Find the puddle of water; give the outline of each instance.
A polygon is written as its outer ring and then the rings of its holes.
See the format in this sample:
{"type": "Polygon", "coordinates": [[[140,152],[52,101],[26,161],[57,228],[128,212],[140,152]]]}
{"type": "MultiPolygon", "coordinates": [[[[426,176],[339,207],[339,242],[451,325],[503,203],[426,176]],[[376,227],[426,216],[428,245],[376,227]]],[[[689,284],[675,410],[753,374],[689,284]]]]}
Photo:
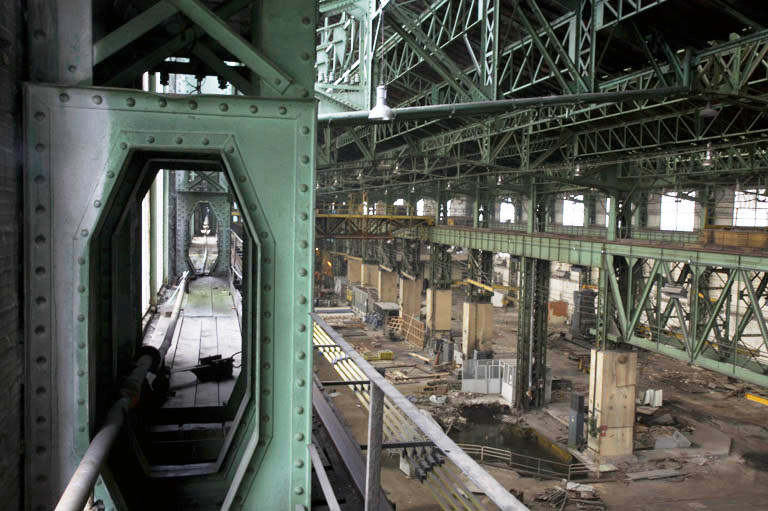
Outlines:
{"type": "MultiPolygon", "coordinates": [[[[507,450],[513,453],[549,461],[554,463],[544,463],[542,466],[549,470],[556,472],[565,472],[566,470],[563,464],[568,462],[541,444],[539,438],[532,429],[502,422],[501,417],[503,410],[485,406],[472,406],[461,409],[461,414],[468,421],[462,430],[452,430],[449,435],[456,443],[471,444],[507,450]]],[[[523,458],[516,458],[516,462],[536,468],[539,463],[534,460],[527,460],[523,458]]]]}

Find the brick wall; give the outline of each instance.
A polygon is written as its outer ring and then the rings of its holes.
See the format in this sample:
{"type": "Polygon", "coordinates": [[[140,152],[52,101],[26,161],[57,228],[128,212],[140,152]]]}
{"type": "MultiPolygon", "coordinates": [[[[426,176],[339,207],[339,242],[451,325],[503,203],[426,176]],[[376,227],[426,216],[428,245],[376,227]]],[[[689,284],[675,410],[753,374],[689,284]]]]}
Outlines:
{"type": "Polygon", "coordinates": [[[21,96],[23,32],[20,0],[1,0],[0,5],[0,508],[7,510],[19,510],[22,503],[22,457],[23,449],[22,406],[23,356],[20,293],[21,232],[20,215],[21,173],[21,96]]]}

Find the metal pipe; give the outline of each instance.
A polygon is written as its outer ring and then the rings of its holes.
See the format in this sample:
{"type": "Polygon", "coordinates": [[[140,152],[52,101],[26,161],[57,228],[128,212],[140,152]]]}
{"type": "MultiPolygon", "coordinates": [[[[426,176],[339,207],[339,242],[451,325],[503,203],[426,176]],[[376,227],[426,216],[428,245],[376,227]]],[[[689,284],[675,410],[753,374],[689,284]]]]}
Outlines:
{"type": "MultiPolygon", "coordinates": [[[[120,392],[121,396],[108,411],[106,419],[98,432],[93,438],[57,504],[55,511],[82,511],[90,497],[92,489],[100,473],[101,468],[121,430],[128,412],[138,404],[140,398],[142,386],[147,374],[156,365],[157,357],[154,353],[145,352],[137,361],[135,367],[123,382],[120,392]]],[[[158,350],[161,363],[170,346],[183,299],[188,272],[184,272],[178,287],[178,293],[171,318],[163,342],[158,350]]]]}
{"type": "MultiPolygon", "coordinates": [[[[686,87],[665,87],[647,90],[569,94],[556,96],[547,96],[461,103],[411,107],[394,108],[395,121],[420,120],[496,114],[519,109],[547,107],[553,106],[625,101],[661,98],[687,95],[691,93],[690,89],[686,87]]],[[[354,111],[348,112],[331,113],[318,115],[318,122],[336,126],[343,126],[364,125],[379,122],[368,118],[369,111],[354,111]]]]}

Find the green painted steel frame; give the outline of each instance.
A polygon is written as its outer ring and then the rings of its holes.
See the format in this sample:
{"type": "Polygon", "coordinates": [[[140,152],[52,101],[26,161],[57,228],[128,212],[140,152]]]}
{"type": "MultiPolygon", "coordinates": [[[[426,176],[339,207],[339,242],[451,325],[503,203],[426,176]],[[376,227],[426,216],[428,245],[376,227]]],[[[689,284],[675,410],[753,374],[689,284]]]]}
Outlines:
{"type": "Polygon", "coordinates": [[[602,263],[602,255],[609,254],[618,256],[673,261],[686,261],[693,265],[748,269],[756,271],[768,271],[768,257],[734,252],[704,250],[684,245],[676,246],[672,243],[656,244],[639,240],[627,240],[623,242],[614,242],[598,239],[582,239],[545,233],[502,232],[490,230],[439,226],[421,228],[407,232],[397,233],[403,237],[418,237],[428,242],[506,253],[579,265],[600,267],[602,263]]]}
{"type": "MultiPolygon", "coordinates": [[[[768,376],[757,366],[737,360],[718,360],[704,350],[705,339],[711,332],[712,326],[708,323],[698,325],[704,314],[716,314],[728,299],[719,300],[716,307],[703,310],[698,303],[688,311],[675,299],[669,300],[665,310],[658,313],[659,329],[666,324],[674,310],[679,319],[693,314],[692,327],[683,328],[683,345],[679,340],[668,338],[647,339],[636,335],[634,331],[652,288],[663,277],[671,282],[682,283],[689,278],[699,290],[698,279],[706,268],[723,268],[741,275],[741,280],[748,279],[749,272],[768,272],[768,257],[730,252],[709,251],[693,248],[685,244],[678,247],[641,242],[637,240],[614,241],[581,239],[540,233],[503,232],[442,226],[435,226],[414,230],[400,235],[420,238],[426,242],[463,247],[469,249],[506,253],[519,256],[601,268],[596,331],[599,345],[604,347],[607,342],[623,342],[657,352],[718,372],[760,385],[768,387],[768,376]],[[625,283],[613,264],[624,259],[630,264],[629,269],[639,260],[650,259],[660,263],[651,270],[651,283],[625,283]],[[668,265],[673,263],[682,265],[681,275],[674,279],[668,265]],[[620,334],[612,333],[609,319],[615,317],[620,334]],[[634,298],[633,285],[640,290],[639,299],[634,298]]],[[[739,325],[735,338],[736,342],[756,309],[753,301],[739,325]]],[[[766,286],[762,283],[755,289],[748,285],[745,291],[755,298],[763,295],[766,286]]],[[[762,316],[757,316],[758,326],[768,334],[768,327],[760,323],[762,316]]],[[[525,303],[521,303],[521,312],[525,307],[525,303]]]]}
{"type": "MultiPolygon", "coordinates": [[[[98,423],[90,419],[94,391],[88,377],[93,368],[91,324],[100,319],[92,317],[90,250],[91,237],[133,155],[139,152],[216,155],[223,162],[248,225],[259,255],[251,264],[260,289],[254,294],[253,329],[244,336],[253,340],[248,401],[232,428],[232,443],[218,473],[185,478],[164,478],[154,495],[193,497],[201,509],[292,509],[309,507],[310,475],[307,444],[310,440],[311,397],[307,383],[311,377],[311,341],[308,315],[311,309],[313,237],[313,181],[316,107],[313,101],[220,96],[163,96],[139,91],[38,85],[25,86],[25,218],[27,281],[27,340],[28,388],[38,389],[28,396],[27,442],[39,448],[29,450],[27,487],[30,509],[50,509],[84,451],[98,423]]],[[[109,499],[103,485],[97,487],[98,497],[109,499]]]]}

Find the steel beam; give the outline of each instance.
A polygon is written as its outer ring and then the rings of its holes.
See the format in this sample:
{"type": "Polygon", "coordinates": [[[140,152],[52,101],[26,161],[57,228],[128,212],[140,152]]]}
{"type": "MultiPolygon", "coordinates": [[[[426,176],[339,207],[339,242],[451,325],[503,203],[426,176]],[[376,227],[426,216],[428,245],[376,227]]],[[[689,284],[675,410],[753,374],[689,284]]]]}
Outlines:
{"type": "Polygon", "coordinates": [[[169,17],[178,12],[177,8],[165,0],[161,0],[157,3],[146,9],[136,16],[95,43],[93,47],[93,64],[96,65],[127,46],[147,32],[164,22],[169,17]]]}
{"type": "Polygon", "coordinates": [[[691,261],[691,265],[723,267],[759,271],[768,271],[768,258],[738,252],[700,248],[691,248],[687,240],[683,239],[678,243],[671,241],[658,243],[636,239],[617,241],[582,239],[571,236],[546,233],[525,233],[514,231],[501,231],[490,229],[478,229],[444,226],[432,226],[397,233],[397,237],[416,237],[428,242],[478,249],[586,266],[601,267],[603,254],[646,259],[660,259],[666,261],[691,261]]]}
{"type": "Polygon", "coordinates": [[[293,82],[292,78],[258,51],[255,47],[234,31],[223,19],[212,12],[199,0],[167,0],[203,30],[254,72],[262,78],[262,83],[266,84],[280,94],[284,94],[293,82]]]}
{"type": "MultiPolygon", "coordinates": [[[[191,42],[196,40],[205,33],[201,27],[192,27],[181,32],[145,55],[142,59],[122,69],[115,75],[106,80],[105,86],[122,86],[140,77],[143,72],[154,68],[179,51],[187,47],[191,42]]],[[[213,13],[218,17],[224,20],[228,19],[252,4],[254,0],[232,0],[217,8],[213,13]]]]}

